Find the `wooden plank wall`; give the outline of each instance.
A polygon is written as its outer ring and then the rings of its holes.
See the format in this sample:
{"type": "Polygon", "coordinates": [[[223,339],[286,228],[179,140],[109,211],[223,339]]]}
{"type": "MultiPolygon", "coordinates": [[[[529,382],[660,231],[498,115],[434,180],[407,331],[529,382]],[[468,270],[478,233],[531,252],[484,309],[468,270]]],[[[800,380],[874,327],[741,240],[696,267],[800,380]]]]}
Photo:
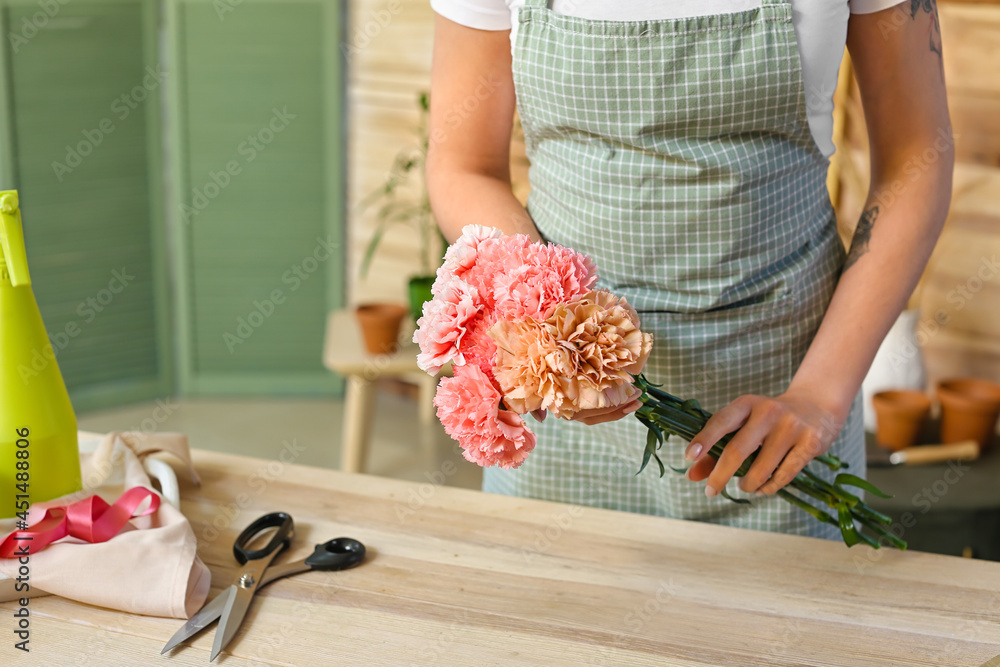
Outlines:
{"type": "MultiPolygon", "coordinates": [[[[349,21],[343,49],[348,55],[348,228],[349,237],[348,294],[351,303],[374,300],[405,301],[407,278],[420,272],[419,237],[414,229],[396,226],[382,241],[367,278],[360,280],[359,263],[375,228],[374,212],[359,213],[358,202],[382,184],[397,153],[405,147],[418,145],[415,130],[419,120],[418,95],[429,90],[434,15],[427,0],[349,0],[349,21]]],[[[523,200],[527,193],[526,163],[522,140],[516,137],[511,150],[516,193],[523,200]]],[[[414,196],[420,191],[413,189],[409,193],[414,196]]]]}
{"type": "MultiPolygon", "coordinates": [[[[1000,266],[993,263],[1000,258],[1000,76],[1000,4],[987,2],[973,3],[944,2],[939,5],[945,67],[950,109],[956,141],[956,164],[952,204],[944,232],[910,304],[922,310],[918,333],[927,366],[929,390],[941,378],[973,374],[1000,382],[1000,266]]],[[[868,143],[855,81],[848,79],[849,89],[840,93],[845,129],[837,148],[839,187],[838,213],[845,238],[850,235],[862,209],[868,185],[868,143]]]]}
{"type": "Polygon", "coordinates": [[[407,276],[419,272],[419,237],[415,230],[402,226],[395,227],[382,241],[367,278],[362,281],[359,276],[359,263],[375,228],[373,213],[359,214],[358,203],[384,181],[396,155],[402,148],[418,145],[415,130],[419,119],[418,94],[428,89],[433,31],[433,14],[426,0],[349,0],[349,24],[342,49],[347,52],[348,84],[348,115],[347,119],[348,149],[347,189],[348,195],[348,295],[350,304],[371,300],[388,301],[405,301],[407,276]]]}

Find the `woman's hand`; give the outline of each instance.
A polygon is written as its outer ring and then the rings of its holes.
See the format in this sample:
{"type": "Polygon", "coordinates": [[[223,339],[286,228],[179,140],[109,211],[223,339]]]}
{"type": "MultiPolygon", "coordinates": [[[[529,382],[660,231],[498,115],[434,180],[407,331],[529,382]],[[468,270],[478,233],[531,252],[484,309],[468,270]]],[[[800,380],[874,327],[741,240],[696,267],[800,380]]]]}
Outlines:
{"type": "Polygon", "coordinates": [[[693,481],[707,479],[706,496],[717,495],[751,452],[761,450],[740,485],[744,491],[772,494],[791,481],[812,458],[826,452],[841,429],[853,401],[883,338],[911,295],[944,224],[951,194],[954,148],[943,78],[941,41],[934,0],[922,3],[906,3],[875,13],[850,15],[847,42],[862,98],[871,149],[871,188],[838,284],[819,329],[788,390],[779,397],[742,396],[715,414],[687,448],[695,461],[688,474],[693,481]],[[723,436],[739,429],[716,463],[706,452],[723,436]]]}
{"type": "Polygon", "coordinates": [[[713,415],[687,448],[686,459],[696,461],[687,473],[690,480],[699,481],[707,478],[706,495],[712,498],[722,490],[747,457],[759,449],[755,460],[740,483],[740,489],[749,493],[773,494],[786,485],[815,457],[826,453],[843,426],[845,417],[821,406],[808,395],[789,391],[775,398],[753,395],[741,396],[713,415]],[[717,461],[708,455],[708,451],[725,435],[738,430],[717,461]]]}
{"type": "Polygon", "coordinates": [[[593,425],[618,420],[638,410],[643,405],[637,398],[641,395],[641,391],[636,389],[636,397],[622,404],[615,406],[578,411],[571,420],[576,421],[589,425],[593,425]]]}
{"type": "MultiPolygon", "coordinates": [[[[633,396],[627,402],[614,406],[577,411],[571,421],[576,421],[591,425],[618,420],[638,410],[643,405],[639,398],[643,392],[637,388],[633,387],[635,390],[633,396]]],[[[535,410],[530,413],[537,421],[543,422],[547,414],[547,410],[535,410]]]]}

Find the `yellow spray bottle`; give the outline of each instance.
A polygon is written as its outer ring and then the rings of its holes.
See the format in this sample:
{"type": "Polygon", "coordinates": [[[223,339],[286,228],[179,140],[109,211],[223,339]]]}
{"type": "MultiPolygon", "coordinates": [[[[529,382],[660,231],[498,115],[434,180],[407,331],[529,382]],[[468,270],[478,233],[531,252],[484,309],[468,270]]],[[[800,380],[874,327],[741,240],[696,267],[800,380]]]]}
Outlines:
{"type": "Polygon", "coordinates": [[[17,191],[0,191],[0,519],[18,516],[31,503],[45,501],[82,489],[79,460],[76,418],[32,290],[28,270],[17,191]]]}

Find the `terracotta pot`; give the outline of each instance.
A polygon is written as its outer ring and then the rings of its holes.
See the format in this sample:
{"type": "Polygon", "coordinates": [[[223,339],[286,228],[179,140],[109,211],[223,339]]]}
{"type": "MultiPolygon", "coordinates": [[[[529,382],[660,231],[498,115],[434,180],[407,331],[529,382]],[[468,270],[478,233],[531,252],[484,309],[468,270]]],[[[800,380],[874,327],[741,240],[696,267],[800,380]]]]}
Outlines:
{"type": "Polygon", "coordinates": [[[372,354],[390,354],[396,351],[398,344],[398,338],[402,322],[409,312],[407,307],[401,304],[374,303],[359,305],[356,309],[356,316],[360,324],[366,349],[372,354]]]}
{"type": "Polygon", "coordinates": [[[976,440],[984,451],[991,443],[994,437],[996,424],[1000,411],[1000,385],[980,378],[961,378],[939,382],[937,390],[938,398],[942,406],[941,425],[942,442],[949,443],[965,440],[976,440]]]}
{"type": "Polygon", "coordinates": [[[898,451],[914,445],[922,425],[929,413],[932,400],[922,392],[914,390],[893,390],[880,392],[873,395],[872,399],[877,418],[876,438],[879,445],[894,451],[898,451]]]}

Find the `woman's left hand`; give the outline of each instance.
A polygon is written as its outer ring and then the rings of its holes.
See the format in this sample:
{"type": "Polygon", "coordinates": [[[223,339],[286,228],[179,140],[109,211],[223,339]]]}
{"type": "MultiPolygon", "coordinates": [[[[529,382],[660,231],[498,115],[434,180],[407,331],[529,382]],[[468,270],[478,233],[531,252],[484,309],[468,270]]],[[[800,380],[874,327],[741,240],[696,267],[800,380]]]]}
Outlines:
{"type": "Polygon", "coordinates": [[[740,489],[749,493],[773,494],[786,485],[815,457],[826,453],[843,426],[845,417],[822,407],[809,396],[789,391],[777,397],[750,395],[741,396],[713,415],[687,448],[686,459],[695,461],[688,473],[689,480],[700,481],[707,478],[706,495],[712,498],[722,490],[747,457],[759,448],[755,461],[740,482],[740,489]],[[738,430],[717,461],[708,455],[708,451],[725,435],[738,430]]]}

